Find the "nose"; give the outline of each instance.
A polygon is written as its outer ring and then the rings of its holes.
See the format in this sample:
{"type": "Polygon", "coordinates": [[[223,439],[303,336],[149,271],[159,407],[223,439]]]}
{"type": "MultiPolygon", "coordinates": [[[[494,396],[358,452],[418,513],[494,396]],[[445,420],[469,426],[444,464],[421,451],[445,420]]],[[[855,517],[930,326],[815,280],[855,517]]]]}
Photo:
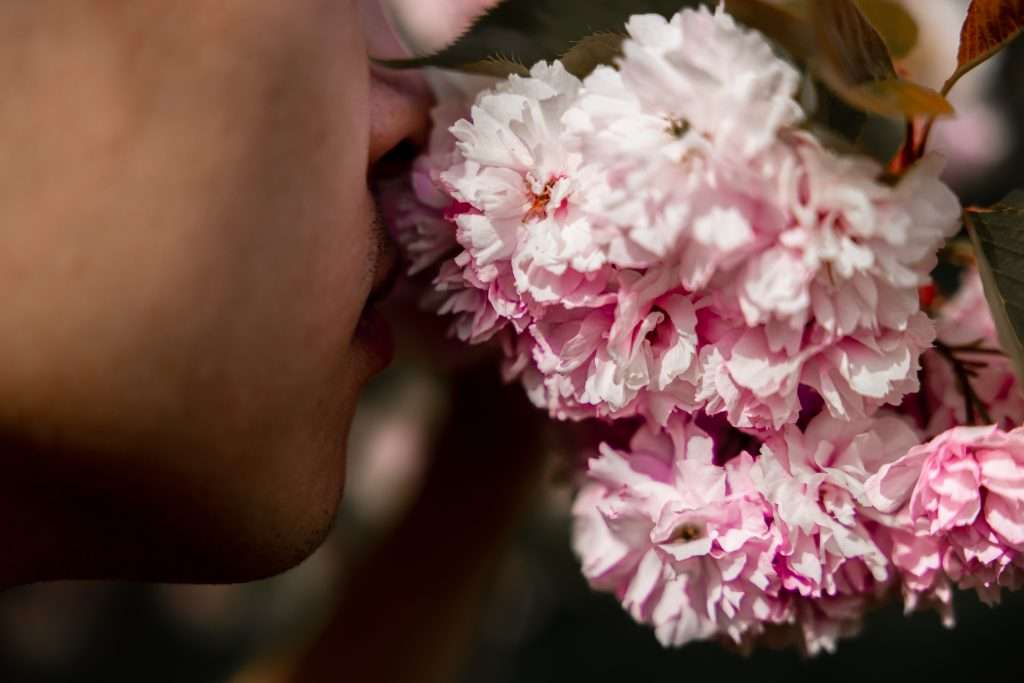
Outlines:
{"type": "Polygon", "coordinates": [[[419,148],[425,145],[429,129],[429,115],[432,99],[424,83],[416,75],[390,72],[377,66],[371,66],[369,163],[372,167],[392,150],[404,144],[419,148]]]}
{"type": "MultiPolygon", "coordinates": [[[[369,161],[371,168],[391,151],[404,143],[419,147],[425,144],[429,128],[429,115],[432,99],[427,83],[418,72],[390,70],[372,63],[371,69],[370,104],[370,138],[369,161]]],[[[411,55],[403,45],[387,16],[380,0],[362,0],[361,15],[369,54],[377,59],[405,57],[411,55]]]]}

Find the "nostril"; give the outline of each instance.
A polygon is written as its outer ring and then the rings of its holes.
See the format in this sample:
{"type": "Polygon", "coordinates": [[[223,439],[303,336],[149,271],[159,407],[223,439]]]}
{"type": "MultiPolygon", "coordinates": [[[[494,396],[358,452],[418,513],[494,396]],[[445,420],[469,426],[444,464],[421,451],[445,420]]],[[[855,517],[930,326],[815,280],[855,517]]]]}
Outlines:
{"type": "Polygon", "coordinates": [[[398,144],[393,147],[378,160],[370,173],[375,177],[393,177],[407,171],[419,154],[421,149],[420,145],[408,138],[403,138],[398,144]]]}

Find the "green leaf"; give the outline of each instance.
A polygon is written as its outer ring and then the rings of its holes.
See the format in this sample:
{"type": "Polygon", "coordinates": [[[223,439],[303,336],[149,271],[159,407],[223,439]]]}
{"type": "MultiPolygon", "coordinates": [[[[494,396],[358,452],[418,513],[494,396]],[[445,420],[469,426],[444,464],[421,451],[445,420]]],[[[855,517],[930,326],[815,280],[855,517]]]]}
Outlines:
{"type": "Polygon", "coordinates": [[[389,60],[381,63],[394,68],[404,68],[420,66],[434,66],[459,69],[497,58],[530,66],[541,60],[553,60],[567,53],[590,34],[620,33],[629,15],[640,13],[656,13],[669,17],[684,8],[710,4],[708,0],[592,0],[578,3],[561,0],[504,0],[478,19],[464,34],[447,47],[432,55],[404,60],[389,60]]]}
{"type": "Polygon", "coordinates": [[[813,54],[815,49],[813,28],[809,20],[809,9],[806,4],[807,0],[799,0],[781,4],[776,1],[770,2],[763,0],[725,0],[726,10],[739,22],[762,33],[788,52],[792,58],[807,62],[813,54]]]}
{"type": "Polygon", "coordinates": [[[853,0],[831,0],[812,4],[812,16],[818,40],[818,49],[830,68],[845,82],[854,85],[872,81],[894,78],[896,75],[888,49],[883,39],[861,12],[853,0]]]}
{"type": "Polygon", "coordinates": [[[467,73],[503,78],[513,75],[525,76],[529,74],[529,69],[523,64],[508,58],[498,56],[485,59],[479,61],[461,65],[460,70],[467,73]]]}
{"type": "Polygon", "coordinates": [[[1012,193],[999,203],[988,209],[970,209],[964,212],[965,223],[972,241],[985,292],[999,335],[1002,349],[1014,363],[1018,378],[1024,379],[1024,273],[1024,191],[1019,190],[1012,193]]]}
{"type": "Polygon", "coordinates": [[[954,110],[948,101],[939,93],[929,88],[898,78],[887,79],[867,82],[854,86],[842,85],[839,94],[856,107],[864,111],[871,112],[895,118],[914,114],[943,115],[952,115],[954,110]]]}
{"type": "Polygon", "coordinates": [[[880,34],[887,46],[892,57],[899,59],[909,54],[917,44],[919,34],[919,30],[916,22],[902,3],[897,0],[854,0],[864,16],[880,34]]]}
{"type": "Polygon", "coordinates": [[[574,44],[568,51],[561,56],[561,60],[566,70],[582,79],[600,65],[613,63],[614,59],[620,56],[622,52],[622,43],[626,36],[621,33],[597,33],[586,37],[574,44]]]}
{"type": "Polygon", "coordinates": [[[961,77],[1000,51],[1024,30],[1024,0],[972,0],[961,31],[957,68],[944,85],[942,90],[943,94],[947,94],[961,77]]]}
{"type": "Polygon", "coordinates": [[[881,35],[865,17],[853,0],[830,0],[810,3],[810,13],[816,34],[817,54],[814,63],[821,78],[832,90],[849,104],[865,112],[898,118],[919,115],[947,115],[953,113],[953,109],[942,95],[928,88],[902,79],[897,75],[887,46],[881,35]]]}
{"type": "MultiPolygon", "coordinates": [[[[809,72],[805,77],[811,80],[814,90],[813,107],[808,107],[809,126],[819,137],[827,138],[831,141],[829,146],[838,149],[834,139],[842,140],[851,147],[856,147],[868,118],[865,112],[849,104],[809,72]]],[[[843,152],[853,152],[852,148],[844,148],[843,152]]]]}

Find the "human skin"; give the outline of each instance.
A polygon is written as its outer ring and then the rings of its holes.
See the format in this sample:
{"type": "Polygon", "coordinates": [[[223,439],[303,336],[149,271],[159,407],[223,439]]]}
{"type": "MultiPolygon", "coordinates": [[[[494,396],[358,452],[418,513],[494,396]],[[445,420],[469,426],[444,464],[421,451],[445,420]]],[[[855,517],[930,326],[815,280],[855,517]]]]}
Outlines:
{"type": "Polygon", "coordinates": [[[5,521],[0,584],[63,578],[117,578],[205,582],[250,580],[282,571],[305,558],[328,533],[343,488],[345,438],[359,390],[384,361],[363,308],[389,268],[367,181],[378,161],[402,140],[422,137],[426,108],[423,93],[397,78],[371,73],[356,0],[210,0],[193,3],[34,0],[0,3],[0,289],[0,465],[0,511],[5,521]]]}

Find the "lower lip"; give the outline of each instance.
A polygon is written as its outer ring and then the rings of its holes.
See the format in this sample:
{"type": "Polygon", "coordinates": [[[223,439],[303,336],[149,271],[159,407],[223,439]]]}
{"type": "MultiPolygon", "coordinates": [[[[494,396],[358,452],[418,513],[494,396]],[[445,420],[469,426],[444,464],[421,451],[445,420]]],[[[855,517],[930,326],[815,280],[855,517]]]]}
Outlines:
{"type": "Polygon", "coordinates": [[[355,337],[373,358],[373,363],[378,366],[375,371],[380,371],[389,365],[393,357],[395,344],[392,328],[382,314],[374,306],[365,311],[359,321],[356,331],[355,337]]]}

